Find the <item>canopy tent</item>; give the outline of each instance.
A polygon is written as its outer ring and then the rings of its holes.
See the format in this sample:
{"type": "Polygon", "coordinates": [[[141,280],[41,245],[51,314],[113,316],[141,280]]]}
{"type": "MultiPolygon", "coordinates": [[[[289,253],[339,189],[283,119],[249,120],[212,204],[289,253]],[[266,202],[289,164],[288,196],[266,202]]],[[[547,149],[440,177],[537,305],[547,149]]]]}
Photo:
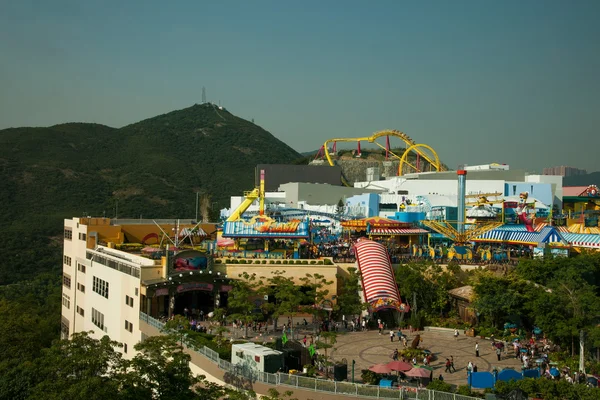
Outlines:
{"type": "Polygon", "coordinates": [[[375,311],[386,309],[394,309],[403,312],[409,311],[408,305],[402,304],[389,256],[386,249],[382,244],[369,240],[364,239],[358,241],[354,246],[359,270],[361,275],[363,291],[366,302],[370,304],[371,308],[375,311]]]}
{"type": "Polygon", "coordinates": [[[600,235],[596,234],[590,234],[568,233],[562,233],[563,238],[571,245],[577,247],[589,248],[600,249],[600,235]]]}
{"type": "Polygon", "coordinates": [[[402,372],[411,370],[414,367],[409,363],[401,361],[392,361],[386,364],[392,371],[402,371],[402,372]]]}
{"type": "Polygon", "coordinates": [[[202,229],[203,228],[197,227],[195,228],[184,228],[179,231],[179,237],[193,236],[200,237],[204,237],[209,235],[202,229]]]}
{"type": "Polygon", "coordinates": [[[370,371],[381,374],[387,374],[393,371],[392,369],[385,364],[377,364],[368,368],[370,371]]]}
{"type": "Polygon", "coordinates": [[[568,246],[567,241],[562,237],[560,232],[556,229],[554,227],[546,226],[539,232],[517,231],[501,229],[493,229],[472,240],[478,242],[490,242],[529,245],[535,246],[541,243],[552,244],[559,244],[563,246],[568,246]]]}

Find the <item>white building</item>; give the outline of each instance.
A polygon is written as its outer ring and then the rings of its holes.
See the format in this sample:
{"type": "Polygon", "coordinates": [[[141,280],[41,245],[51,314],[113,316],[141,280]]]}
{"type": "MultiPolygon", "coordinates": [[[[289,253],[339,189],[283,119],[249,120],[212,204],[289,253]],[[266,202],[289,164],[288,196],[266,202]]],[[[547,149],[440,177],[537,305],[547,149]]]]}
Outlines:
{"type": "Polygon", "coordinates": [[[97,246],[97,233],[86,224],[90,219],[73,218],[65,220],[64,233],[63,278],[63,291],[61,329],[61,337],[66,338],[74,332],[93,331],[93,338],[99,338],[107,334],[114,340],[123,344],[122,352],[129,358],[133,352],[133,346],[141,340],[141,334],[138,328],[140,304],[140,285],[142,273],[148,269],[157,270],[157,266],[153,260],[126,253],[102,246],[97,246]]]}

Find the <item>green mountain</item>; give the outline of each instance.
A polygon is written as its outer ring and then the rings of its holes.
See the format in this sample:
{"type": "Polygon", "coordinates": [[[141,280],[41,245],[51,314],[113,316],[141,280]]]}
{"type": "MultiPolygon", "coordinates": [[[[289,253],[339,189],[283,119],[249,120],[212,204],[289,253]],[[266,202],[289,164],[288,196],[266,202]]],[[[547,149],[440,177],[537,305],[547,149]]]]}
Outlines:
{"type": "MultiPolygon", "coordinates": [[[[254,167],[260,163],[289,163],[301,157],[297,152],[260,127],[212,104],[202,104],[171,112],[117,129],[98,124],[70,123],[44,128],[13,128],[0,131],[0,218],[3,228],[0,232],[0,248],[5,255],[0,262],[0,285],[23,277],[34,270],[38,255],[47,251],[48,237],[61,234],[64,218],[87,215],[114,217],[118,207],[118,217],[143,217],[153,218],[194,217],[196,192],[210,194],[215,209],[229,204],[229,196],[243,193],[254,186],[254,167]]],[[[55,244],[61,244],[56,236],[55,244]]]]}
{"type": "Polygon", "coordinates": [[[600,186],[600,171],[596,172],[590,173],[584,175],[572,176],[563,178],[563,186],[584,186],[595,185],[600,186]]]}

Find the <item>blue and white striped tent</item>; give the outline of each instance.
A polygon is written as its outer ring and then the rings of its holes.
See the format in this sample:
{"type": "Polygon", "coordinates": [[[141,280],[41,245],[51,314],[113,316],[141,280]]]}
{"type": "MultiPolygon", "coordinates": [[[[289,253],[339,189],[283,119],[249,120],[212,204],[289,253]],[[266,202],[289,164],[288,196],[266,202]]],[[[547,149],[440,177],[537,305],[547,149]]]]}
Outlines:
{"type": "Polygon", "coordinates": [[[600,234],[591,234],[569,233],[562,233],[563,238],[570,244],[576,247],[591,248],[600,248],[600,234]]]}
{"type": "Polygon", "coordinates": [[[525,230],[518,230],[496,229],[487,232],[473,240],[477,242],[501,242],[522,244],[531,245],[536,245],[540,243],[560,243],[564,245],[568,245],[568,242],[562,237],[560,232],[553,227],[548,226],[543,228],[540,232],[529,232],[525,230]]]}
{"type": "MultiPolygon", "coordinates": [[[[294,232],[278,231],[275,229],[268,231],[261,231],[261,227],[266,224],[263,222],[257,222],[252,224],[248,224],[243,221],[236,221],[232,222],[225,222],[223,229],[223,237],[227,237],[266,238],[309,238],[309,233],[308,222],[304,221],[298,223],[297,228],[294,232]]],[[[290,222],[282,223],[283,224],[287,224],[290,222]]]]}

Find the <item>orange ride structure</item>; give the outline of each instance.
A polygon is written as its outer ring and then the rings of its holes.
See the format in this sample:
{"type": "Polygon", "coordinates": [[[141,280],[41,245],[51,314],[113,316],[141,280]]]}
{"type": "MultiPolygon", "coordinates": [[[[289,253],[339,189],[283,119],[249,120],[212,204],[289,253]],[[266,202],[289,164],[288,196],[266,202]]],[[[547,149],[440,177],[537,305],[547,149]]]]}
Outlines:
{"type": "Polygon", "coordinates": [[[434,149],[427,144],[417,143],[405,133],[395,130],[385,130],[373,133],[370,137],[347,138],[336,138],[326,140],[316,155],[315,159],[323,157],[327,160],[330,166],[334,166],[336,161],[331,157],[337,155],[337,142],[357,142],[356,158],[361,156],[361,142],[365,142],[376,145],[385,151],[385,160],[392,158],[399,160],[398,172],[398,176],[402,176],[405,170],[412,172],[424,172],[425,162],[422,166],[422,159],[428,163],[430,171],[442,171],[446,168],[441,164],[438,156],[434,149]],[[390,147],[390,137],[399,139],[407,146],[401,155],[394,153],[390,147]],[[409,154],[414,154],[416,162],[413,164],[409,158],[409,154]],[[378,142],[379,138],[385,138],[385,145],[378,142]]]}

